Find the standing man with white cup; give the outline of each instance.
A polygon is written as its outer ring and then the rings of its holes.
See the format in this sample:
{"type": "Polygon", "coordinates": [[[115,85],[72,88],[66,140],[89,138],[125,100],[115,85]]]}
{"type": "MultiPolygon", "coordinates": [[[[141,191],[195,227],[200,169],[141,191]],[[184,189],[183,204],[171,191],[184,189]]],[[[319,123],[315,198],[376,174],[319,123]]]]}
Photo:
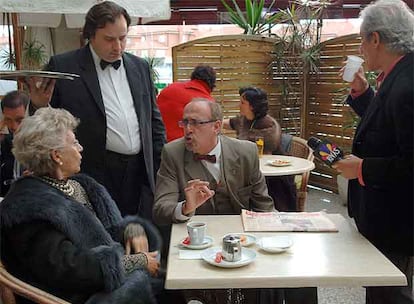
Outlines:
{"type": "Polygon", "coordinates": [[[354,218],[360,233],[371,242],[406,275],[408,286],[394,287],[366,287],[366,304],[414,304],[412,277],[413,279],[413,256],[414,252],[413,167],[414,113],[413,109],[414,97],[414,14],[402,0],[380,0],[364,8],[361,14],[363,21],[360,29],[362,40],[360,50],[364,57],[367,69],[379,72],[376,92],[369,86],[361,67],[350,84],[351,93],[347,100],[349,104],[361,118],[354,137],[351,155],[335,163],[334,167],[345,177],[349,179],[348,206],[350,216],[354,218]]]}

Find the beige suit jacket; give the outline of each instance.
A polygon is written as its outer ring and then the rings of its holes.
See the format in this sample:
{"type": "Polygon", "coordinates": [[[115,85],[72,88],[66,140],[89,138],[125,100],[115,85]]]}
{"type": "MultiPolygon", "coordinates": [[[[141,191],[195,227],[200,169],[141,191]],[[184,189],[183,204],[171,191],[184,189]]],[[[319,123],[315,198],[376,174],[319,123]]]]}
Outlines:
{"type": "MultiPolygon", "coordinates": [[[[257,211],[270,211],[274,210],[274,205],[272,200],[268,193],[266,183],[264,177],[260,171],[256,145],[248,141],[234,139],[224,136],[220,136],[221,144],[221,148],[222,182],[226,185],[230,199],[230,209],[236,214],[240,214],[241,209],[245,209],[257,211]]],[[[157,179],[155,195],[155,202],[153,210],[153,218],[156,223],[161,224],[166,224],[177,221],[174,217],[174,212],[178,202],[185,200],[184,188],[189,180],[196,179],[205,180],[206,174],[202,163],[193,159],[193,153],[185,148],[184,139],[180,138],[165,145],[162,152],[161,159],[161,165],[157,175],[157,179]]],[[[196,209],[196,214],[214,214],[214,209],[210,200],[196,209]]],[[[221,202],[214,202],[218,204],[221,202]]]]}

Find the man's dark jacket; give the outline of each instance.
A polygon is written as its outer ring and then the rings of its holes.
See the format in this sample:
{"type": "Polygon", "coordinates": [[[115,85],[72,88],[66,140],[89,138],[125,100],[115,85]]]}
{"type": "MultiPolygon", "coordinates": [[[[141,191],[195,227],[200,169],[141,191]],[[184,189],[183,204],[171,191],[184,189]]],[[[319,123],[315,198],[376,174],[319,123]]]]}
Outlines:
{"type": "Polygon", "coordinates": [[[14,178],[14,165],[15,159],[12,153],[12,142],[13,138],[12,134],[7,134],[1,143],[0,153],[0,196],[4,197],[10,188],[10,184],[14,178]]]}
{"type": "Polygon", "coordinates": [[[356,179],[349,181],[348,199],[349,213],[355,220],[360,232],[378,248],[385,253],[400,254],[410,256],[414,254],[413,193],[413,129],[414,78],[413,53],[410,53],[400,60],[384,81],[375,95],[373,89],[368,89],[364,94],[354,100],[348,98],[349,103],[361,119],[354,138],[352,153],[363,159],[362,174],[365,186],[361,186],[356,179]]]}

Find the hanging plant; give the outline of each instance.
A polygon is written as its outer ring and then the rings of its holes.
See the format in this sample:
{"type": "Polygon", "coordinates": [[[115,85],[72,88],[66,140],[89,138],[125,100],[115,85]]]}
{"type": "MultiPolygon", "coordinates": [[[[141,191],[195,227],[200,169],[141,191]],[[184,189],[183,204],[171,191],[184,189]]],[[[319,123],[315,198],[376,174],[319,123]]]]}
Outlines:
{"type": "Polygon", "coordinates": [[[14,70],[15,68],[16,62],[16,58],[14,52],[10,50],[2,49],[0,53],[0,62],[9,70],[14,70]]]}
{"type": "Polygon", "coordinates": [[[8,35],[8,49],[2,49],[1,53],[0,54],[0,60],[3,65],[7,68],[11,70],[15,69],[16,63],[16,58],[15,54],[13,50],[12,37],[12,33],[11,29],[12,25],[11,22],[10,13],[2,13],[2,18],[5,23],[2,25],[7,27],[8,35]]]}

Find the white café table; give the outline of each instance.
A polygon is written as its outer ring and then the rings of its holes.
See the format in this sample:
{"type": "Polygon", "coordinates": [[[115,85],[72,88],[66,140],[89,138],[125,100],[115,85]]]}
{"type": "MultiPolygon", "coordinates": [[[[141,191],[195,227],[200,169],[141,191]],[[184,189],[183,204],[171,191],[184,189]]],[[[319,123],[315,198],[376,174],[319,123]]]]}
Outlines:
{"type": "Polygon", "coordinates": [[[260,164],[260,170],[264,176],[275,176],[290,175],[301,174],[305,172],[313,170],[315,168],[315,164],[311,161],[305,159],[292,156],[280,155],[264,155],[259,158],[260,164]],[[269,165],[268,163],[277,159],[286,160],[290,161],[290,165],[286,166],[277,167],[269,165]]]}
{"type": "MultiPolygon", "coordinates": [[[[287,287],[340,286],[395,286],[407,284],[405,276],[370,243],[344,218],[338,214],[328,215],[338,227],[339,232],[321,233],[300,232],[296,233],[289,232],[279,233],[254,233],[257,237],[273,235],[291,235],[295,244],[285,253],[274,254],[263,252],[255,245],[248,247],[256,251],[257,257],[251,264],[238,268],[220,268],[209,264],[202,260],[189,260],[179,259],[179,249],[177,245],[187,235],[185,223],[173,225],[172,230],[165,288],[170,289],[212,289],[235,288],[264,288],[287,287]]],[[[237,215],[212,215],[210,216],[194,216],[192,221],[207,222],[207,235],[214,237],[213,246],[221,246],[223,234],[234,232],[243,232],[241,217],[237,215]]]]}

